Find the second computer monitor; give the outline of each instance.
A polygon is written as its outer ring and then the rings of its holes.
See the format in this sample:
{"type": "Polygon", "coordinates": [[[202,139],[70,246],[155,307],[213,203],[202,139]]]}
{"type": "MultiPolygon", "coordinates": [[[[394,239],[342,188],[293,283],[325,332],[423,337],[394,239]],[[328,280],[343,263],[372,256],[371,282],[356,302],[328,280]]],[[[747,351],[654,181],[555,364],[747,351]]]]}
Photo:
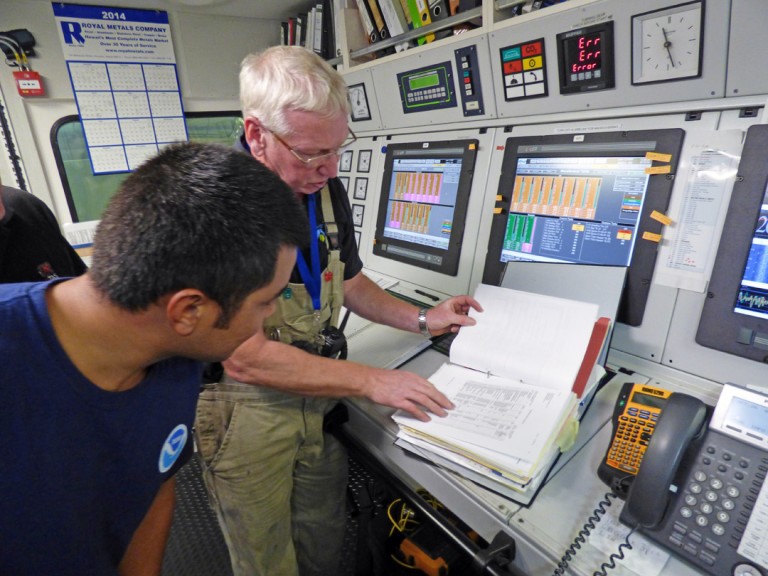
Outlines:
{"type": "Polygon", "coordinates": [[[632,325],[641,324],[653,272],[662,224],[650,215],[655,211],[662,215],[668,206],[674,174],[684,135],[681,129],[511,137],[507,139],[483,277],[483,283],[499,284],[506,262],[516,260],[629,266],[627,281],[618,317],[620,321],[632,325]]]}
{"type": "Polygon", "coordinates": [[[373,251],[375,255],[453,276],[457,275],[469,197],[478,145],[477,139],[448,141],[393,143],[387,146],[373,251]]]}
{"type": "Polygon", "coordinates": [[[750,127],[745,140],[739,167],[723,229],[696,337],[698,343],[711,348],[764,363],[768,362],[768,165],[764,154],[768,146],[768,125],[755,125],[750,127]]]}

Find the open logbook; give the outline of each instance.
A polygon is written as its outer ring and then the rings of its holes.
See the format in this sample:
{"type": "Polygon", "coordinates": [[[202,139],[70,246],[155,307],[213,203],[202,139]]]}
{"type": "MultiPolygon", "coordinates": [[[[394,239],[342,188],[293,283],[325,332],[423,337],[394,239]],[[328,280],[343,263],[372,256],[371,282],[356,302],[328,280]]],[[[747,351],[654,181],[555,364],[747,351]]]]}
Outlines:
{"type": "Polygon", "coordinates": [[[475,326],[462,329],[451,346],[450,360],[428,379],[453,401],[455,408],[444,418],[434,417],[425,423],[399,411],[392,416],[399,426],[397,444],[406,449],[524,504],[528,504],[548,469],[562,449],[567,449],[575,436],[580,404],[604,373],[598,361],[610,327],[610,319],[600,316],[595,304],[480,284],[474,295],[485,311],[469,313],[478,321],[475,326]]]}

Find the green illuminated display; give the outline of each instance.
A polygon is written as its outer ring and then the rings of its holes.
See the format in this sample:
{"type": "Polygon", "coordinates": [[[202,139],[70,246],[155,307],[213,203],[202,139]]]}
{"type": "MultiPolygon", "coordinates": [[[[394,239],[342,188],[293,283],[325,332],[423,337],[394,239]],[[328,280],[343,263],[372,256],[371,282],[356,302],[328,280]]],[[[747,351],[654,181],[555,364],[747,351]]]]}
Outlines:
{"type": "Polygon", "coordinates": [[[422,75],[409,78],[409,85],[411,90],[423,89],[439,85],[440,81],[439,75],[434,71],[426,75],[422,75]]]}

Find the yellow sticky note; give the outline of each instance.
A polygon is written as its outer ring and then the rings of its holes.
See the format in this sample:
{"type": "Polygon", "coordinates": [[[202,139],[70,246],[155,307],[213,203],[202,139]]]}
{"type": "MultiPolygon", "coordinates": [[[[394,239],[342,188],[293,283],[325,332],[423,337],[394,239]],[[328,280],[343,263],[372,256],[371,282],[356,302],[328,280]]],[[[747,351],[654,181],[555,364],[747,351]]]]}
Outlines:
{"type": "Polygon", "coordinates": [[[501,202],[503,200],[503,196],[501,195],[497,195],[496,197],[496,201],[499,202],[501,202]]]}
{"type": "Polygon", "coordinates": [[[502,213],[502,209],[501,207],[497,207],[495,208],[494,209],[494,214],[500,214],[502,213]]]}
{"type": "Polygon", "coordinates": [[[655,210],[651,213],[650,217],[655,220],[667,226],[671,224],[672,220],[666,215],[655,210]]]}
{"type": "Polygon", "coordinates": [[[646,158],[655,161],[670,163],[673,155],[664,153],[652,152],[648,151],[650,152],[646,152],[646,158]]]}
{"type": "Polygon", "coordinates": [[[655,166],[649,167],[645,169],[645,174],[667,174],[671,172],[671,165],[667,164],[668,165],[655,166]]]}
{"type": "Polygon", "coordinates": [[[562,452],[565,452],[572,448],[575,443],[578,434],[579,424],[576,419],[571,419],[563,426],[555,442],[562,452]]]}
{"type": "Polygon", "coordinates": [[[656,242],[660,242],[662,238],[661,234],[652,233],[647,231],[643,233],[642,238],[645,240],[656,242]]]}

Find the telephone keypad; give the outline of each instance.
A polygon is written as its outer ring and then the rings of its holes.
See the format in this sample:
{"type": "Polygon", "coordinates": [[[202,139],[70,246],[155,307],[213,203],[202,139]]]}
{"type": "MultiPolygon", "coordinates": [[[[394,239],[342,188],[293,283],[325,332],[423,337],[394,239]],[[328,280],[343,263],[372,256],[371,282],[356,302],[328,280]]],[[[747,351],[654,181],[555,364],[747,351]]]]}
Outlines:
{"type": "Polygon", "coordinates": [[[726,550],[738,548],[766,475],[765,464],[740,457],[712,442],[704,448],[701,455],[690,470],[687,482],[682,488],[682,499],[677,511],[677,519],[672,520],[666,541],[674,547],[693,557],[702,566],[714,567],[718,560],[718,554],[723,554],[723,545],[726,550]]]}

